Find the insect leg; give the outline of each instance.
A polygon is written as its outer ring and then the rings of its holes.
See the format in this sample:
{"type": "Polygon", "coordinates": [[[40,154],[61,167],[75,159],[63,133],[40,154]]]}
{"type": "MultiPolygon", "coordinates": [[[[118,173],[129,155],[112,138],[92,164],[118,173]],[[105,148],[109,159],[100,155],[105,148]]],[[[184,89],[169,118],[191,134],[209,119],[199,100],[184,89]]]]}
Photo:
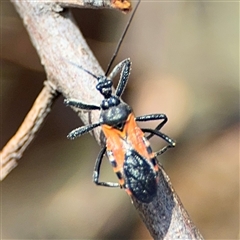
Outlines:
{"type": "Polygon", "coordinates": [[[115,92],[116,96],[120,97],[122,94],[125,88],[129,78],[131,67],[131,62],[129,58],[124,60],[117,65],[115,67],[109,75],[108,78],[112,80],[120,71],[121,69],[120,79],[117,87],[115,92]]]}
{"type": "MultiPolygon", "coordinates": [[[[160,123],[159,123],[155,129],[156,130],[160,130],[165,124],[168,120],[167,116],[164,114],[148,114],[150,115],[145,115],[136,117],[135,120],[138,121],[145,121],[160,120],[164,120],[160,123]]],[[[155,134],[152,133],[147,136],[147,138],[148,140],[154,136],[155,134]]]]}
{"type": "Polygon", "coordinates": [[[101,125],[101,123],[99,122],[97,123],[86,126],[82,126],[71,131],[67,136],[67,138],[72,140],[88,132],[97,127],[101,125]]]}
{"type": "Polygon", "coordinates": [[[64,102],[67,106],[71,106],[86,110],[100,110],[100,107],[95,105],[84,104],[84,103],[77,101],[79,100],[73,99],[65,99],[64,102]]]}
{"type": "Polygon", "coordinates": [[[166,135],[162,133],[155,129],[143,129],[145,128],[141,129],[144,133],[147,132],[157,136],[161,138],[167,142],[168,144],[168,145],[164,147],[160,150],[155,153],[156,157],[157,156],[162,154],[169,148],[175,147],[176,144],[175,141],[166,135]]]}
{"type": "Polygon", "coordinates": [[[94,168],[93,177],[93,181],[96,185],[108,187],[119,187],[121,186],[117,183],[107,182],[99,182],[100,170],[101,165],[103,157],[106,152],[106,147],[102,148],[96,160],[94,168]]]}

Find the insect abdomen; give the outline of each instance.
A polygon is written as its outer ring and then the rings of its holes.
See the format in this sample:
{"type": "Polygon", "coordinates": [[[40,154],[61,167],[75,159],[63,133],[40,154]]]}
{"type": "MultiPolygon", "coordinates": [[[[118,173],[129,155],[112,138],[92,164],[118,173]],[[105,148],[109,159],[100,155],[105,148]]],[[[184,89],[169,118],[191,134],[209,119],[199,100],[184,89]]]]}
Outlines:
{"type": "Polygon", "coordinates": [[[134,150],[128,150],[125,156],[124,167],[123,165],[123,170],[125,181],[125,187],[130,190],[130,191],[135,198],[142,202],[148,203],[151,202],[156,195],[157,191],[157,173],[152,165],[152,163],[143,157],[134,150]]]}

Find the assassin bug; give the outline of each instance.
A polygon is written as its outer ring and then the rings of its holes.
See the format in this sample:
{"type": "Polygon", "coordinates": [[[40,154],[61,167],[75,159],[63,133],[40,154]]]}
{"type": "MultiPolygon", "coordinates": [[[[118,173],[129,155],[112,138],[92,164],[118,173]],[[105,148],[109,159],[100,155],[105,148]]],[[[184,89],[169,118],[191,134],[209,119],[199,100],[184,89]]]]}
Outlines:
{"type": "Polygon", "coordinates": [[[119,187],[124,188],[129,195],[133,195],[136,199],[144,203],[148,203],[152,201],[157,192],[158,171],[157,156],[165,152],[167,149],[175,146],[175,142],[166,135],[160,132],[160,130],[168,120],[165,114],[153,114],[135,117],[130,106],[123,102],[120,98],[125,88],[129,78],[131,67],[131,63],[130,59],[125,59],[115,67],[108,77],[104,76],[97,76],[90,72],[80,66],[77,66],[93,77],[97,79],[96,89],[102,94],[104,98],[100,106],[86,104],[73,99],[65,99],[65,104],[71,106],[79,108],[83,110],[100,110],[100,115],[99,122],[77,128],[68,134],[68,139],[74,139],[92,130],[97,127],[101,127],[106,140],[106,145],[101,150],[96,160],[94,169],[93,178],[94,183],[101,186],[112,187],[119,187]],[[119,179],[119,183],[103,182],[99,182],[100,167],[105,153],[107,155],[115,173],[119,179]],[[160,150],[154,153],[151,148],[148,140],[155,135],[169,143],[160,150]],[[146,121],[161,120],[155,129],[139,128],[136,122],[146,121]],[[112,92],[112,80],[120,71],[120,79],[114,95],[112,92]],[[150,133],[145,138],[144,133],[150,133]]]}

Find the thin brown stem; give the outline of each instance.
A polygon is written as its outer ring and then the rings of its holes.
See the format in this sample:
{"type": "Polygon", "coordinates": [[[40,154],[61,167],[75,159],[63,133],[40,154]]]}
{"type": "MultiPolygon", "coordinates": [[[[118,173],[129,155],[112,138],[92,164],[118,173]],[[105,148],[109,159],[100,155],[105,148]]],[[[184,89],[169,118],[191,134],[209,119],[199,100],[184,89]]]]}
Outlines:
{"type": "Polygon", "coordinates": [[[47,80],[42,90],[35,101],[31,109],[25,118],[23,122],[19,128],[16,133],[8,142],[4,147],[0,153],[0,160],[1,158],[0,167],[0,180],[3,180],[11,170],[17,166],[17,161],[21,158],[23,153],[28,146],[34,138],[37,132],[42,125],[46,117],[51,110],[51,106],[56,96],[57,96],[55,87],[52,84],[51,86],[47,80]]]}
{"type": "Polygon", "coordinates": [[[91,8],[113,8],[118,9],[125,13],[126,13],[131,10],[131,4],[129,0],[97,0],[99,1],[89,0],[57,0],[56,3],[58,3],[63,7],[77,7],[84,8],[82,7],[91,8]]]}

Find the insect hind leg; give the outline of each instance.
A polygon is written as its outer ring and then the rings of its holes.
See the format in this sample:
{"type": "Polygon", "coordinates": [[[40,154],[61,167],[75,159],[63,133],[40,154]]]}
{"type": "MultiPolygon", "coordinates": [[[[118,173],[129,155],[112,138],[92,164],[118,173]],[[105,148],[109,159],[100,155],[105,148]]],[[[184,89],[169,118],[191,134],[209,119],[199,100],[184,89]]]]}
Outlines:
{"type": "Polygon", "coordinates": [[[106,152],[106,147],[105,147],[103,148],[102,148],[96,160],[94,168],[93,177],[93,181],[96,185],[100,186],[111,187],[120,187],[120,184],[119,183],[107,182],[99,182],[100,170],[101,165],[103,157],[106,152]]]}

